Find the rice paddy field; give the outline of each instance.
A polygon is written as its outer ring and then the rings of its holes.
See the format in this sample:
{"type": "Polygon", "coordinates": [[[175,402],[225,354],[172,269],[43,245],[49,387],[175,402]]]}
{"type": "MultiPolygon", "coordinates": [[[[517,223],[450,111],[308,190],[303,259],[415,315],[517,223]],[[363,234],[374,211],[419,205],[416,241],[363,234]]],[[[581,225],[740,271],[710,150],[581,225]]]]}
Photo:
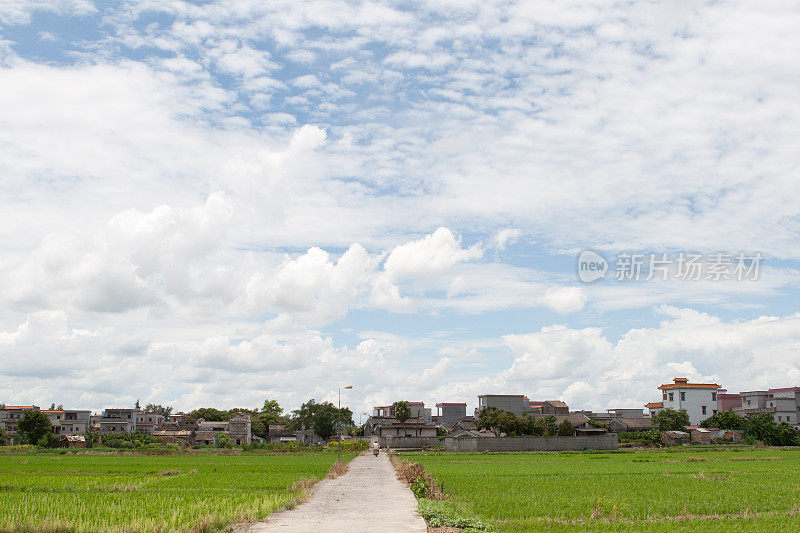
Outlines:
{"type": "Polygon", "coordinates": [[[515,454],[467,453],[419,453],[403,458],[422,463],[444,486],[451,499],[441,502],[420,502],[444,508],[445,514],[474,518],[500,531],[800,531],[800,450],[768,448],[706,449],[631,451],[592,453],[515,454]]]}
{"type": "MultiPolygon", "coordinates": [[[[0,454],[0,531],[207,531],[224,530],[234,522],[256,520],[293,501],[314,480],[323,478],[337,457],[335,453],[270,454],[250,452],[238,455],[209,453],[175,455],[0,454]]],[[[355,454],[342,454],[348,461],[355,454]]]]}

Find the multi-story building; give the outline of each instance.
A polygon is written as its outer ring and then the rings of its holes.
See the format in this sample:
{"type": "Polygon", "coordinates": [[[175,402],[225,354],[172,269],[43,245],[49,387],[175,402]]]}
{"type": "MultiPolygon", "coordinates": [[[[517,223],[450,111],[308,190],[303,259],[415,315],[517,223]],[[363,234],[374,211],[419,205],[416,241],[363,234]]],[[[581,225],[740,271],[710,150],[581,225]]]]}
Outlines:
{"type": "Polygon", "coordinates": [[[28,411],[39,411],[40,407],[33,405],[27,405],[23,406],[19,405],[0,405],[0,425],[6,432],[8,436],[12,438],[16,435],[18,422],[24,415],[28,411]]]}
{"type": "Polygon", "coordinates": [[[454,425],[458,420],[466,417],[466,403],[457,403],[441,402],[436,404],[437,412],[436,419],[436,423],[448,426],[454,425]]]}
{"type": "MultiPolygon", "coordinates": [[[[411,418],[419,418],[430,424],[432,421],[432,412],[431,408],[425,408],[424,402],[407,402],[411,411],[411,418]]],[[[373,407],[373,417],[383,417],[390,418],[394,417],[394,405],[380,406],[373,407]]]]}
{"type": "Polygon", "coordinates": [[[81,435],[88,432],[90,428],[90,422],[91,410],[86,410],[56,409],[58,410],[43,410],[42,412],[46,414],[51,423],[54,435],[81,435]]]}
{"type": "Polygon", "coordinates": [[[740,393],[741,399],[741,407],[734,409],[734,412],[741,416],[762,413],[771,413],[776,423],[786,422],[796,428],[800,428],[800,387],[773,388],[765,391],[750,391],[740,393]]]}
{"type": "Polygon", "coordinates": [[[524,395],[488,394],[478,396],[478,406],[475,411],[476,417],[484,408],[493,407],[511,412],[520,416],[530,412],[530,400],[524,395]]]}
{"type": "Polygon", "coordinates": [[[158,413],[148,412],[141,412],[136,414],[136,431],[143,433],[151,434],[157,430],[163,428],[164,424],[164,416],[158,413]]]}
{"type": "Polygon", "coordinates": [[[569,407],[565,402],[557,400],[551,400],[542,402],[541,411],[542,415],[569,415],[569,407]]]}
{"type": "Polygon", "coordinates": [[[717,395],[720,388],[719,384],[689,383],[688,378],[674,378],[673,383],[669,384],[663,384],[657,388],[662,391],[662,400],[663,408],[669,408],[677,410],[683,409],[687,411],[691,425],[696,425],[717,412],[717,395]]]}
{"type": "Polygon", "coordinates": [[[140,409],[132,408],[112,408],[105,409],[100,417],[95,417],[92,428],[96,428],[101,434],[110,434],[133,433],[136,429],[137,418],[141,413],[140,409]]]}
{"type": "Polygon", "coordinates": [[[718,412],[730,411],[734,411],[742,406],[742,398],[740,394],[728,393],[726,389],[719,389],[717,396],[717,408],[718,412]]]}
{"type": "Polygon", "coordinates": [[[228,420],[228,432],[232,443],[238,445],[247,444],[251,444],[252,440],[251,425],[251,417],[247,414],[239,414],[228,420]]]}

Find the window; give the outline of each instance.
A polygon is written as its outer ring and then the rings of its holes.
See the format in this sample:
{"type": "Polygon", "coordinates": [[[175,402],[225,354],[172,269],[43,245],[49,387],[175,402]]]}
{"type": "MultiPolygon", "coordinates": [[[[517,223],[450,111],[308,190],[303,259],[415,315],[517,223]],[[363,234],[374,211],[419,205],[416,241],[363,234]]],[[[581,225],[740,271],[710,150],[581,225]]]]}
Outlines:
{"type": "Polygon", "coordinates": [[[664,393],[662,397],[662,400],[667,400],[668,397],[666,393],[664,393]]]}
{"type": "Polygon", "coordinates": [[[669,393],[669,400],[670,402],[674,401],[674,393],[669,393]]]}
{"type": "Polygon", "coordinates": [[[712,392],[712,401],[717,401],[717,394],[716,392],[712,392]]]}
{"type": "Polygon", "coordinates": [[[680,392],[680,398],[682,402],[685,401],[685,392],[680,392]]]}
{"type": "Polygon", "coordinates": [[[705,415],[707,414],[707,407],[705,406],[701,406],[702,414],[705,415]]]}

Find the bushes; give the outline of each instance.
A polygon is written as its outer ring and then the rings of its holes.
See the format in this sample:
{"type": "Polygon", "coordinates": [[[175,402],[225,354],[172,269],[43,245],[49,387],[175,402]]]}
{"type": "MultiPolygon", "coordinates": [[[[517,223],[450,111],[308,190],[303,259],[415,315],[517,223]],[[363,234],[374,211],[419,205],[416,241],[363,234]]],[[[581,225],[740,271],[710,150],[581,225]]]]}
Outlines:
{"type": "Polygon", "coordinates": [[[369,442],[365,441],[354,441],[349,440],[341,442],[341,449],[339,446],[339,442],[335,441],[328,443],[327,448],[332,451],[336,451],[340,449],[342,451],[349,452],[353,452],[364,451],[369,449],[369,442]]]}
{"type": "Polygon", "coordinates": [[[622,432],[618,434],[619,443],[638,443],[645,446],[660,445],[662,444],[662,433],[656,429],[648,431],[622,432]]]}

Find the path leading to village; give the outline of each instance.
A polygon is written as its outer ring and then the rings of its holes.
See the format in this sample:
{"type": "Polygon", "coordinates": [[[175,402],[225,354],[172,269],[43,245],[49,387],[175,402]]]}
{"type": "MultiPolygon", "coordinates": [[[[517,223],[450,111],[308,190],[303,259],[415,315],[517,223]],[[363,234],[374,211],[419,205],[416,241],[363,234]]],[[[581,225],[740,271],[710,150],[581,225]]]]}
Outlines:
{"type": "Polygon", "coordinates": [[[386,453],[381,453],[377,458],[370,454],[361,455],[350,461],[348,473],[335,479],[324,479],[313,486],[308,501],[291,510],[282,511],[272,514],[265,521],[252,524],[247,531],[252,532],[270,532],[275,531],[305,533],[312,531],[324,531],[353,533],[370,531],[383,532],[427,532],[426,522],[417,513],[417,502],[410,490],[398,480],[386,453]]]}

